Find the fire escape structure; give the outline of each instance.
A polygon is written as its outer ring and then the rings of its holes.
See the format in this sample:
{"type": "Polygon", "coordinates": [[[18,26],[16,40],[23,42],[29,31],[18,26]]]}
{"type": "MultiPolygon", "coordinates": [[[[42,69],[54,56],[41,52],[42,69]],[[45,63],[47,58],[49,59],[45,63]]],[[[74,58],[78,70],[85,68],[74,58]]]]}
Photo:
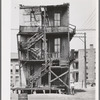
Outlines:
{"type": "Polygon", "coordinates": [[[69,43],[76,31],[76,27],[73,25],[69,24],[69,4],[67,3],[68,4],[59,5],[39,6],[26,6],[20,5],[20,9],[22,14],[26,19],[27,21],[24,22],[24,25],[20,25],[19,29],[19,33],[17,34],[18,52],[19,61],[20,75],[20,86],[22,86],[22,82],[23,78],[21,74],[21,70],[23,69],[25,77],[26,84],[26,88],[30,88],[29,89],[34,91],[35,90],[41,89],[47,91],[45,90],[49,90],[49,94],[54,88],[59,89],[64,88],[66,92],[68,92],[70,88],[70,43],[69,43]]]}

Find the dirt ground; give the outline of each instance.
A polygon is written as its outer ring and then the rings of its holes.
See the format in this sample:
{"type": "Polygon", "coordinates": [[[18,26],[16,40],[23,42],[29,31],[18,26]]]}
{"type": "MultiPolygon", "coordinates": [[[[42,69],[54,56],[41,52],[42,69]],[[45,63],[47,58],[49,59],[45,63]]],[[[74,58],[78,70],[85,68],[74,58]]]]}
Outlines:
{"type": "MultiPolygon", "coordinates": [[[[96,100],[95,97],[95,87],[88,87],[90,88],[82,89],[76,89],[75,92],[75,94],[73,95],[57,94],[34,94],[28,95],[28,100],[96,100]]],[[[11,100],[18,100],[18,95],[13,94],[15,95],[12,94],[11,100]]]]}
{"type": "Polygon", "coordinates": [[[40,94],[30,95],[28,96],[28,100],[96,100],[95,97],[95,87],[89,87],[91,88],[81,89],[77,89],[76,88],[75,93],[76,94],[72,95],[58,94],[40,94]]]}

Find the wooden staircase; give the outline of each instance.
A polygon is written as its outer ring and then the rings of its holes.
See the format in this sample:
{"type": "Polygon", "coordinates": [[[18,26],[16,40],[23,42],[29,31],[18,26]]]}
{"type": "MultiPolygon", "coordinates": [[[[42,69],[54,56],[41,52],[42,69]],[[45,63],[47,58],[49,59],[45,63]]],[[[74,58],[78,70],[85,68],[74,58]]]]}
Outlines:
{"type": "Polygon", "coordinates": [[[37,50],[34,48],[30,48],[31,56],[35,59],[37,60],[37,58],[38,60],[40,55],[41,57],[41,53],[39,52],[42,52],[38,50],[40,49],[37,50]]]}
{"type": "Polygon", "coordinates": [[[42,77],[47,73],[49,72],[48,68],[50,67],[48,66],[45,67],[43,64],[42,68],[38,69],[38,70],[35,74],[31,75],[28,79],[28,88],[33,88],[33,83],[37,83],[35,82],[42,77]]]}
{"type": "Polygon", "coordinates": [[[40,33],[36,33],[30,38],[29,39],[27,42],[22,42],[22,48],[25,49],[30,49],[35,43],[36,45],[36,41],[37,42],[41,39],[43,38],[44,33],[42,32],[38,32],[40,33]]]}

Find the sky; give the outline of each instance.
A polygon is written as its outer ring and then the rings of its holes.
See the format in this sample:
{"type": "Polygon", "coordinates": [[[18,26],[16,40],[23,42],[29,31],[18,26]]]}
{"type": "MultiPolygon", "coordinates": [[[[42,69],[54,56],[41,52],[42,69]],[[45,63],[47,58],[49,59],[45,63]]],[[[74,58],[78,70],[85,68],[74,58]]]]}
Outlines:
{"type": "MultiPolygon", "coordinates": [[[[69,13],[69,19],[70,23],[76,26],[77,30],[86,29],[96,29],[96,17],[97,11],[96,4],[96,0],[11,0],[11,52],[18,52],[17,49],[17,39],[16,34],[18,33],[19,23],[19,4],[26,5],[48,5],[53,4],[51,5],[56,4],[54,5],[59,4],[68,3],[70,4],[69,13]]],[[[95,30],[93,31],[77,31],[77,33],[82,33],[86,32],[86,39],[87,37],[86,42],[87,42],[86,45],[88,49],[89,47],[90,46],[88,45],[93,44],[95,48],[96,46],[96,38],[97,34],[95,30]]],[[[70,43],[70,48],[73,49],[77,50],[79,49],[83,49],[84,47],[84,43],[78,38],[73,38],[70,43]]]]}

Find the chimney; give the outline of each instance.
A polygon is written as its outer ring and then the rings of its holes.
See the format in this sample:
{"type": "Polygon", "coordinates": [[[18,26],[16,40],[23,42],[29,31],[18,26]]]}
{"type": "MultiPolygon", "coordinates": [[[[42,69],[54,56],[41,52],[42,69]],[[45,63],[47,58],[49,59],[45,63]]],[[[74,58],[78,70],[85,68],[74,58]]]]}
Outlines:
{"type": "Polygon", "coordinates": [[[90,49],[93,49],[93,44],[90,44],[90,49]]]}

